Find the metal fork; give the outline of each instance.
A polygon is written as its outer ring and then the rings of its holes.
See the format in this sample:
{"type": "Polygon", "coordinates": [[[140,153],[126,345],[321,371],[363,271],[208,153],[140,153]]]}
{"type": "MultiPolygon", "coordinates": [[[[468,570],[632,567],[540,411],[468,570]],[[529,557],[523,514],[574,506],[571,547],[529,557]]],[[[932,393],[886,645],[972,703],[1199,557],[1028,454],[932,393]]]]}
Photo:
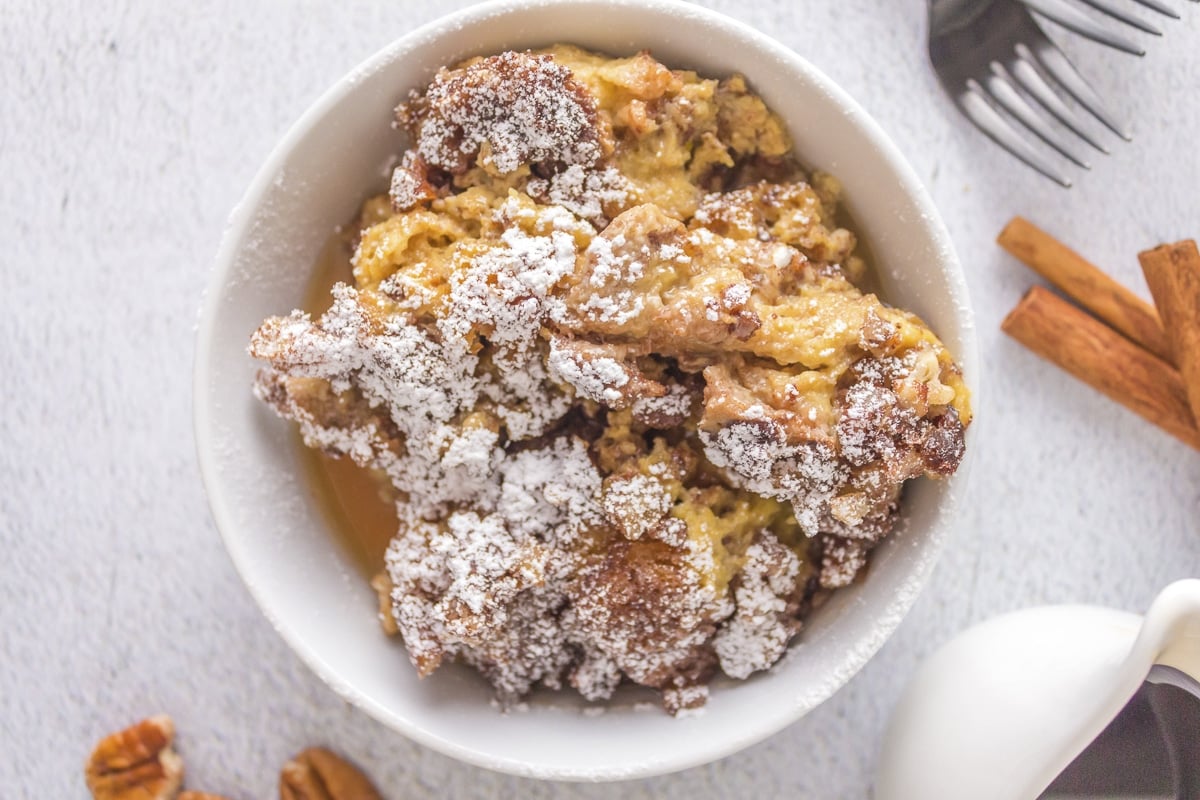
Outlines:
{"type": "MultiPolygon", "coordinates": [[[[1069,160],[1086,169],[1091,169],[1042,111],[1100,152],[1109,152],[1059,94],[1063,91],[1125,141],[1131,138],[1126,128],[1113,116],[1059,48],[1045,34],[1030,12],[1030,8],[1075,32],[1116,49],[1139,55],[1145,53],[1136,43],[1110,31],[1062,0],[929,0],[929,56],[940,81],[963,112],[977,127],[1020,160],[1066,188],[1072,184],[1009,120],[1001,110],[1069,160]]],[[[1112,17],[1153,33],[1159,33],[1155,28],[1115,7],[1107,0],[1083,0],[1112,17]]],[[[1136,0],[1147,7],[1178,19],[1178,15],[1159,0],[1136,0]]]]}

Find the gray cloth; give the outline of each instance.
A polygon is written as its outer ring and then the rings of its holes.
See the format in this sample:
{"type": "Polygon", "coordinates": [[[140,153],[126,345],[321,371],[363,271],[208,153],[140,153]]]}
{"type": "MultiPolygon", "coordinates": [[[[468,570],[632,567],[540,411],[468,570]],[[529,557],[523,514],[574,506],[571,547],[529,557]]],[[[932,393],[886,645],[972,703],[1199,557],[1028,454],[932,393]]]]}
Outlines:
{"type": "Polygon", "coordinates": [[[174,715],[191,787],[248,799],[274,796],[279,766],[308,744],[326,743],[354,757],[392,798],[865,798],[883,727],[903,685],[923,656],[969,623],[1027,603],[1087,601],[1140,610],[1168,581],[1195,574],[1199,560],[1200,456],[1022,349],[999,332],[999,321],[1035,278],[992,243],[1010,214],[1028,215],[1144,294],[1135,254],[1160,241],[1200,235],[1200,166],[1194,137],[1200,121],[1200,5],[1176,1],[1184,22],[1161,21],[1167,34],[1140,60],[1069,40],[1075,62],[1136,131],[1068,192],[1033,174],[983,138],[953,110],[924,61],[924,6],[917,0],[723,0],[706,3],[776,36],[826,71],[876,116],[927,183],[959,248],[976,306],[984,364],[970,505],[930,585],[890,643],[846,688],[795,726],[740,755],[680,774],[616,787],[542,784],[475,770],[411,743],[340,700],[300,663],[261,615],[234,571],[211,521],[195,462],[190,402],[194,320],[226,218],[278,137],[329,84],[392,39],[458,3],[383,1],[154,3],[6,0],[0,19],[0,509],[0,793],[7,798],[84,798],[81,764],[99,736],[159,710],[174,715]]]}

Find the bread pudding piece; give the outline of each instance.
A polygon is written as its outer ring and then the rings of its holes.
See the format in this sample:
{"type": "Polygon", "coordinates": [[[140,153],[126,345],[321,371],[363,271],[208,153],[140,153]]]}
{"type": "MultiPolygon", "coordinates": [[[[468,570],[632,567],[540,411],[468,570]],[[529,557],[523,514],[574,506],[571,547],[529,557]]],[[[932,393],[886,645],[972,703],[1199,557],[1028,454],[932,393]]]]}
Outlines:
{"type": "Polygon", "coordinates": [[[672,713],[702,705],[714,674],[743,679],[779,660],[813,606],[862,575],[871,550],[895,525],[905,480],[953,474],[962,456],[970,400],[952,356],[922,321],[857,288],[866,271],[851,230],[840,223],[837,181],[799,169],[782,124],[737,75],[718,81],[667,68],[645,53],[617,60],[560,45],[540,53],[505,53],[445,69],[396,111],[412,145],[399,157],[388,196],[369,199],[358,216],[353,285],[338,284],[327,312],[271,318],[253,336],[249,352],[265,363],[254,390],[282,416],[297,421],[305,443],[369,469],[392,490],[399,523],[378,579],[385,630],[400,635],[421,676],[454,659],[480,669],[508,705],[537,687],[572,687],[589,700],[604,700],[623,680],[657,689],[672,713]]]}

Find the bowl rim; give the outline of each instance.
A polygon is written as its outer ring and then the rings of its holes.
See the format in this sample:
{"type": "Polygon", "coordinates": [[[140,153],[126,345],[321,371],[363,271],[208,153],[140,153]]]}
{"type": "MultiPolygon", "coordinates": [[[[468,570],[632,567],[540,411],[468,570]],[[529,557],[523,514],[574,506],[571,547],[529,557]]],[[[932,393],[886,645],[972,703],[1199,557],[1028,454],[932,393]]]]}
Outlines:
{"type": "MultiPolygon", "coordinates": [[[[977,336],[966,281],[954,246],[932,199],[901,152],[875,120],[847,92],[806,59],[765,32],[723,14],[682,0],[489,0],[437,18],[399,36],[339,78],[308,107],[276,143],[229,215],[204,293],[196,328],[193,374],[193,432],[200,471],[213,520],[241,580],[272,627],[315,674],[338,695],[393,730],[422,745],[469,764],[514,775],[541,779],[598,781],[640,778],[682,770],[720,759],[759,742],[790,725],[830,697],[864,667],[899,625],[921,590],[911,592],[886,609],[900,618],[846,662],[849,674],[822,687],[782,716],[741,735],[731,735],[701,751],[648,759],[627,770],[568,771],[481,752],[438,735],[409,720],[341,680],[316,649],[282,621],[262,587],[253,579],[247,553],[240,547],[231,509],[222,490],[216,454],[212,447],[214,422],[206,395],[218,308],[235,266],[238,249],[268,191],[297,143],[358,85],[360,76],[372,74],[420,43],[500,15],[517,14],[551,6],[574,6],[582,10],[634,9],[688,15],[728,29],[731,34],[803,75],[855,119],[855,124],[895,171],[900,191],[912,199],[942,257],[940,267],[956,307],[955,318],[962,340],[956,355],[977,408],[980,376],[977,336]]],[[[948,509],[939,513],[928,555],[913,576],[923,588],[959,511],[960,502],[953,498],[948,509]]],[[[952,494],[961,500],[975,455],[970,443],[978,437],[975,423],[968,431],[968,451],[953,480],[958,488],[952,494]]]]}

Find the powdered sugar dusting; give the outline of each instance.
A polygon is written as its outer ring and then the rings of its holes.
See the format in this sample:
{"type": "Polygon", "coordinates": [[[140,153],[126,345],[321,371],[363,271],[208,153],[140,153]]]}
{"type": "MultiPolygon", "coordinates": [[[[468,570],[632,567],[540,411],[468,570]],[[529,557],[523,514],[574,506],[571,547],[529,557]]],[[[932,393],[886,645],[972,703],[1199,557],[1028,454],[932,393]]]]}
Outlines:
{"type": "Polygon", "coordinates": [[[452,173],[464,171],[478,155],[500,173],[510,173],[524,163],[546,161],[586,165],[595,164],[602,156],[597,127],[595,99],[573,80],[570,70],[556,63],[550,56],[508,52],[478,61],[462,69],[440,72],[425,94],[400,107],[398,115],[402,123],[415,130],[416,152],[429,164],[452,173]]]}
{"type": "Polygon", "coordinates": [[[589,285],[598,291],[591,293],[577,311],[590,320],[619,325],[624,324],[641,314],[645,306],[645,299],[629,286],[642,277],[645,271],[645,262],[621,247],[625,244],[623,236],[611,238],[603,235],[594,238],[585,253],[590,270],[589,285]]]}
{"type": "Polygon", "coordinates": [[[663,519],[671,509],[672,499],[661,482],[652,475],[636,474],[628,477],[612,477],[605,482],[601,505],[606,519],[618,528],[625,537],[632,540],[640,539],[663,524],[663,519]]]}
{"type": "Polygon", "coordinates": [[[867,548],[863,543],[839,537],[830,536],[825,538],[819,576],[822,587],[830,589],[842,588],[851,584],[865,566],[867,558],[867,548]]]}
{"type": "Polygon", "coordinates": [[[570,384],[583,396],[594,401],[615,405],[622,400],[621,388],[630,383],[630,373],[621,363],[610,357],[585,358],[578,350],[563,347],[562,340],[556,339],[551,341],[548,364],[551,376],[557,380],[570,384]]]}
{"type": "Polygon", "coordinates": [[[524,354],[531,347],[552,303],[557,302],[548,298],[550,290],[575,268],[576,248],[573,236],[561,231],[553,231],[547,236],[530,236],[517,227],[510,227],[501,235],[502,247],[490,250],[472,260],[466,268],[453,276],[448,311],[438,324],[447,340],[465,341],[479,331],[506,354],[524,354]]]}
{"type": "Polygon", "coordinates": [[[393,171],[389,191],[393,209],[397,211],[407,210],[423,201],[436,196],[436,189],[429,183],[426,167],[413,151],[407,151],[393,171]]]}
{"type": "Polygon", "coordinates": [[[776,662],[799,627],[797,620],[788,614],[789,598],[796,593],[796,580],[800,570],[800,561],[769,532],[763,532],[758,540],[746,551],[746,561],[739,576],[739,582],[735,592],[736,612],[714,637],[714,645],[722,670],[731,677],[742,679],[757,671],[766,669],[776,662]]]}
{"type": "Polygon", "coordinates": [[[661,396],[642,396],[637,398],[632,405],[632,412],[635,419],[642,423],[655,428],[669,428],[682,424],[690,415],[696,399],[687,388],[679,384],[673,384],[668,387],[668,392],[661,396]]]}
{"type": "MultiPolygon", "coordinates": [[[[962,432],[939,350],[926,342],[896,357],[900,328],[872,306],[861,326],[836,317],[825,323],[830,340],[845,338],[863,353],[827,373],[805,376],[795,360],[754,349],[773,333],[772,301],[842,276],[831,254],[854,237],[845,231],[790,230],[820,223],[816,196],[804,182],[755,184],[712,194],[720,180],[753,180],[760,162],[730,142],[690,140],[714,125],[689,123],[688,114],[716,114],[724,85],[713,82],[714,104],[654,102],[655,92],[675,92],[693,77],[651,69],[624,113],[602,105],[566,67],[547,54],[503,53],[446,70],[396,111],[414,144],[395,163],[389,192],[393,217],[362,232],[355,263],[357,288],[337,283],[329,310],[318,317],[298,312],[267,320],[253,336],[249,352],[266,363],[254,386],[256,395],[298,425],[306,444],[381,473],[394,489],[398,527],[376,582],[388,631],[399,633],[420,676],[450,659],[474,666],[496,687],[500,706],[513,709],[534,686],[572,687],[590,701],[604,700],[626,679],[659,690],[670,713],[697,713],[718,670],[738,679],[771,667],[794,637],[815,591],[847,585],[861,573],[871,547],[890,530],[902,481],[917,474],[950,474],[962,454],[962,432]],[[638,169],[622,174],[622,150],[653,130],[665,130],[656,147],[716,145],[736,160],[706,177],[676,174],[659,187],[638,169]],[[811,539],[794,542],[793,518],[811,539]]],[[[362,220],[380,220],[377,204],[364,206],[362,220]]]]}
{"type": "Polygon", "coordinates": [[[732,481],[745,488],[762,495],[790,502],[801,528],[810,536],[816,536],[836,490],[847,479],[847,472],[831,445],[813,441],[789,444],[782,428],[764,417],[765,412],[751,408],[746,413],[747,419],[730,423],[714,433],[702,431],[700,435],[707,457],[715,466],[728,468],[732,481]]]}
{"type": "Polygon", "coordinates": [[[602,229],[609,220],[605,210],[609,208],[623,208],[627,206],[634,191],[632,184],[615,168],[608,166],[598,169],[591,169],[579,164],[572,164],[563,170],[552,175],[547,179],[533,179],[526,186],[530,195],[548,204],[562,207],[602,229]]]}

